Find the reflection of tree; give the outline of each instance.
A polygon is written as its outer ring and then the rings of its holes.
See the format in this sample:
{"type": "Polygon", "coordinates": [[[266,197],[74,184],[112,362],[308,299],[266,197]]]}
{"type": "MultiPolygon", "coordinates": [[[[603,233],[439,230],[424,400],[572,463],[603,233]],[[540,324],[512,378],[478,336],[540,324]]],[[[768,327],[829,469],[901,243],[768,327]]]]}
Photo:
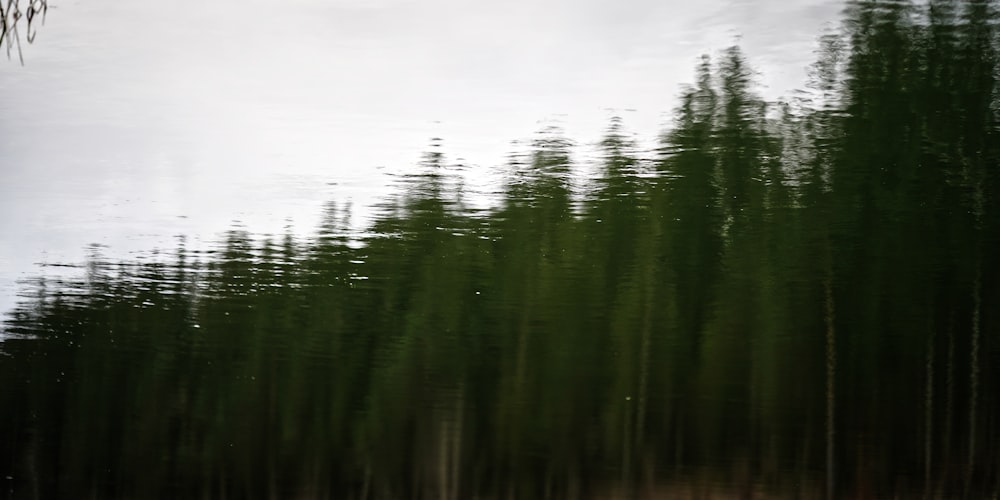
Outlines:
{"type": "Polygon", "coordinates": [[[36,33],[34,23],[39,20],[43,22],[48,9],[47,0],[27,0],[27,6],[22,9],[19,0],[0,0],[0,48],[3,48],[5,42],[8,58],[15,49],[19,59],[23,63],[20,40],[19,25],[22,17],[25,21],[25,38],[28,43],[33,43],[36,33]]]}
{"type": "Polygon", "coordinates": [[[894,3],[852,1],[846,31],[821,37],[810,101],[776,107],[759,99],[751,66],[736,46],[698,64],[695,84],[685,90],[656,161],[647,163],[619,119],[611,120],[587,192],[577,189],[573,146],[557,127],[545,129],[513,159],[496,208],[476,210],[464,203],[462,180],[437,141],[364,233],[353,233],[347,205],[330,204],[314,237],[257,239],[243,229],[230,231],[216,252],[198,253],[181,246],[160,262],[109,264],[95,251],[85,279],[26,283],[32,292],[10,317],[0,349],[0,477],[35,498],[82,491],[96,497],[299,497],[452,499],[459,498],[708,498],[727,497],[826,498],[996,496],[1000,466],[998,295],[1000,240],[995,12],[982,4],[936,0],[925,27],[894,3]]]}

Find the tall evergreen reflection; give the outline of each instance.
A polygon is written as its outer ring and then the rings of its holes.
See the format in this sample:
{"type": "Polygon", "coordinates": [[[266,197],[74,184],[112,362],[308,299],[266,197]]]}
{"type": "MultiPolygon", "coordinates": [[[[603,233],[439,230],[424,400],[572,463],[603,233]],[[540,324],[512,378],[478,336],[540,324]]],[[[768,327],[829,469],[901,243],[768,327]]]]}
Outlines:
{"type": "Polygon", "coordinates": [[[977,498],[1000,492],[999,344],[1000,256],[997,1],[933,0],[927,3],[849,1],[843,31],[821,35],[809,85],[793,103],[768,103],[758,95],[750,62],[736,45],[699,62],[656,151],[640,151],[620,117],[610,120],[593,176],[584,183],[570,143],[557,127],[546,128],[510,158],[506,180],[493,209],[475,209],[462,182],[466,167],[449,162],[438,140],[365,230],[352,229],[350,206],[331,202],[314,237],[256,237],[245,228],[233,228],[215,252],[192,252],[185,244],[147,261],[110,263],[96,246],[81,278],[25,283],[25,300],[10,315],[0,356],[0,463],[6,497],[164,497],[501,498],[876,497],[977,498]]]}

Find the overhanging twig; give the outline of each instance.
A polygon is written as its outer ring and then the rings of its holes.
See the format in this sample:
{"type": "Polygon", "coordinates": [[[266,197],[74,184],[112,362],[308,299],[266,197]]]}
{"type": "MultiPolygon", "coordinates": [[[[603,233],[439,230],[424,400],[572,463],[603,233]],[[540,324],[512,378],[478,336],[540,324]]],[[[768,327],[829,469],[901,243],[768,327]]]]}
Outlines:
{"type": "Polygon", "coordinates": [[[34,22],[41,16],[41,23],[43,23],[47,14],[47,0],[29,0],[26,8],[22,12],[19,0],[0,0],[0,48],[6,44],[7,57],[11,58],[11,53],[16,50],[20,63],[24,63],[19,30],[18,31],[19,22],[23,17],[26,21],[26,33],[25,37],[29,43],[33,43],[38,31],[33,26],[34,22]]]}

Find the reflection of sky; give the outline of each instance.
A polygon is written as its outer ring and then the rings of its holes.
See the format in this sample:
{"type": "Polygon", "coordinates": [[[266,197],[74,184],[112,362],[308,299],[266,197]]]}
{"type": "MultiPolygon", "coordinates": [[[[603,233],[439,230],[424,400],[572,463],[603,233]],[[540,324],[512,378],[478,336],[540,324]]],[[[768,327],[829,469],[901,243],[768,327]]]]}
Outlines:
{"type": "Polygon", "coordinates": [[[559,115],[569,134],[582,142],[596,141],[609,116],[606,108],[630,109],[625,122],[645,139],[653,139],[668,116],[680,84],[690,80],[698,54],[727,46],[739,35],[771,98],[799,85],[822,25],[836,19],[840,3],[830,0],[681,1],[673,0],[509,0],[505,2],[461,0],[215,0],[208,2],[69,0],[53,5],[34,45],[25,48],[26,66],[0,61],[0,252],[0,309],[9,306],[13,278],[32,272],[31,263],[42,259],[80,261],[89,242],[105,243],[122,252],[172,244],[177,233],[210,238],[239,218],[253,231],[278,232],[290,217],[301,230],[313,226],[321,203],[337,196],[363,206],[385,191],[378,165],[398,169],[413,163],[431,136],[442,136],[450,154],[487,167],[502,162],[512,140],[528,137],[541,119],[559,115]]]}

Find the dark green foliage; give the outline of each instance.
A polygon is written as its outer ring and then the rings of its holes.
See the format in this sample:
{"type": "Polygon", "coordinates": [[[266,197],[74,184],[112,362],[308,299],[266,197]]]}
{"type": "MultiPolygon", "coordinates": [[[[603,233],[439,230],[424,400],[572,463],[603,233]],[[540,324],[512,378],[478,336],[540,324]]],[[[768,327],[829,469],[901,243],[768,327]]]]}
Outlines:
{"type": "Polygon", "coordinates": [[[780,497],[989,497],[1000,489],[1000,371],[1000,204],[997,2],[933,0],[928,4],[866,0],[849,2],[842,31],[822,36],[808,91],[795,103],[765,103],[756,93],[751,65],[737,46],[701,60],[657,152],[640,152],[619,118],[613,118],[602,142],[595,174],[581,191],[572,145],[557,128],[547,128],[512,159],[496,208],[476,211],[464,202],[463,167],[448,163],[436,139],[414,173],[399,178],[399,194],[384,203],[370,228],[352,228],[349,207],[331,203],[315,237],[258,238],[236,227],[215,252],[195,253],[184,246],[146,262],[107,263],[96,249],[83,279],[26,283],[26,300],[10,314],[0,352],[0,477],[8,477],[3,494],[12,497],[112,497],[551,498],[733,496],[765,492],[780,497]]]}

